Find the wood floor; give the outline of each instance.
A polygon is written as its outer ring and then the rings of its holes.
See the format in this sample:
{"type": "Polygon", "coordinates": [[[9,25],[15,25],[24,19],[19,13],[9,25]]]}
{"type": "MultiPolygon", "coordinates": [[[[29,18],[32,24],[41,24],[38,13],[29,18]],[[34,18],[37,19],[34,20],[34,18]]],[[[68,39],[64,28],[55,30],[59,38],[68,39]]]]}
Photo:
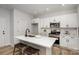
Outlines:
{"type": "Polygon", "coordinates": [[[4,47],[0,48],[0,55],[12,55],[13,53],[13,47],[9,46],[4,47]]]}
{"type": "Polygon", "coordinates": [[[70,49],[68,48],[57,45],[53,45],[55,46],[52,48],[54,56],[55,55],[79,55],[79,50],[70,49]]]}
{"type": "MultiPolygon", "coordinates": [[[[53,55],[79,55],[79,51],[72,50],[65,48],[57,46],[54,46],[52,49],[53,55]]],[[[4,47],[0,48],[0,55],[13,55],[13,47],[9,46],[4,47]]]]}

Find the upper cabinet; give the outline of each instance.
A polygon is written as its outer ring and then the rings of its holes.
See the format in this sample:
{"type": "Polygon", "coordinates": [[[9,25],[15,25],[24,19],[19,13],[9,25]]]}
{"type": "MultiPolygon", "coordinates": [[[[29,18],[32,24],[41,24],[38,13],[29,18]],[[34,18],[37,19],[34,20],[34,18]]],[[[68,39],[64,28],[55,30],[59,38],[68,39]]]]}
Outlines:
{"type": "Polygon", "coordinates": [[[68,14],[64,15],[56,16],[50,18],[50,23],[60,23],[60,27],[63,28],[67,28],[67,27],[71,28],[75,28],[78,27],[77,14],[78,13],[71,13],[73,14],[68,14]]]}
{"type": "Polygon", "coordinates": [[[60,26],[64,28],[64,27],[67,28],[65,27],[73,28],[78,27],[77,18],[77,14],[76,13],[72,14],[62,15],[61,18],[60,22],[61,22],[60,26]]]}
{"type": "Polygon", "coordinates": [[[48,28],[49,28],[50,24],[49,26],[49,18],[43,18],[45,19],[41,19],[41,23],[44,25],[41,27],[48,28]]]}
{"type": "Polygon", "coordinates": [[[60,25],[59,29],[60,28],[77,28],[78,27],[78,23],[77,19],[78,21],[77,17],[77,13],[73,13],[69,14],[61,15],[51,17],[41,18],[37,18],[32,20],[32,23],[38,23],[38,26],[39,30],[38,28],[39,32],[40,32],[42,28],[45,29],[46,29],[50,28],[50,24],[53,23],[59,23],[60,25]]]}
{"type": "Polygon", "coordinates": [[[62,17],[56,16],[52,17],[50,17],[50,23],[59,23],[61,18],[62,17]]]}
{"type": "Polygon", "coordinates": [[[34,18],[36,19],[32,19],[32,23],[39,23],[39,18],[34,18]]]}

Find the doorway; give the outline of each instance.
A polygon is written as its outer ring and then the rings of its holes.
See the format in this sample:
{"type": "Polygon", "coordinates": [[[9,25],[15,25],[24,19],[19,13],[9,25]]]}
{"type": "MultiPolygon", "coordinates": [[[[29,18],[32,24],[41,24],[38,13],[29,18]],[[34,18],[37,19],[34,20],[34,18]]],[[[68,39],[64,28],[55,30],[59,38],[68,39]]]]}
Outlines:
{"type": "Polygon", "coordinates": [[[4,18],[1,18],[0,16],[0,47],[1,47],[5,46],[10,45],[10,30],[9,25],[10,27],[9,23],[9,20],[4,18]]]}

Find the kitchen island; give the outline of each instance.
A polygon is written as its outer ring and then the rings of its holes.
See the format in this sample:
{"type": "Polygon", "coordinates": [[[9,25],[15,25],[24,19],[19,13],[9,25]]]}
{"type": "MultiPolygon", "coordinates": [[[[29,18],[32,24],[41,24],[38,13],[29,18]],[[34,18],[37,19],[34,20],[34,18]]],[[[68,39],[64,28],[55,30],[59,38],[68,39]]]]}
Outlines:
{"type": "Polygon", "coordinates": [[[56,39],[57,41],[57,38],[53,38],[44,36],[40,36],[36,37],[38,36],[32,37],[26,37],[23,35],[18,36],[14,37],[19,40],[31,43],[37,45],[41,46],[46,48],[46,55],[52,55],[52,48],[55,41],[56,39]]]}

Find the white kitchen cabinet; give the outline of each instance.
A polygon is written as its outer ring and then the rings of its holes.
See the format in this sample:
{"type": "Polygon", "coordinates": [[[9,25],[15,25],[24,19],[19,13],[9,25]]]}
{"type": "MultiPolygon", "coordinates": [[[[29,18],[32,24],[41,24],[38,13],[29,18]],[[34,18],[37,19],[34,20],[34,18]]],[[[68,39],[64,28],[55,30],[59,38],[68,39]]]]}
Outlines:
{"type": "Polygon", "coordinates": [[[38,26],[39,30],[38,28],[39,33],[43,33],[43,29],[46,29],[50,27],[49,18],[40,18],[38,24],[38,26]]]}
{"type": "Polygon", "coordinates": [[[66,47],[70,49],[74,49],[79,50],[79,48],[78,43],[79,39],[75,37],[66,36],[61,38],[60,39],[60,46],[66,47]]]}
{"type": "Polygon", "coordinates": [[[44,27],[45,21],[44,23],[44,19],[40,19],[40,28],[44,27]]]}
{"type": "Polygon", "coordinates": [[[68,47],[68,42],[66,38],[65,39],[65,35],[60,35],[60,46],[68,47]]]}
{"type": "Polygon", "coordinates": [[[78,27],[77,14],[78,13],[71,13],[73,14],[68,14],[56,16],[50,17],[50,23],[52,23],[57,22],[55,23],[60,22],[60,27],[62,28],[66,28],[67,26],[71,28],[75,28],[78,27]]]}
{"type": "Polygon", "coordinates": [[[49,19],[50,23],[53,23],[55,19],[54,17],[50,17],[49,19]]]}
{"type": "Polygon", "coordinates": [[[60,16],[53,16],[55,17],[50,17],[50,23],[59,23],[61,18],[60,16]]]}
{"type": "Polygon", "coordinates": [[[43,33],[43,29],[41,29],[45,27],[45,23],[44,19],[40,19],[39,26],[39,33],[42,34],[43,33]]]}
{"type": "Polygon", "coordinates": [[[39,33],[41,33],[41,28],[50,28],[50,23],[60,23],[60,28],[67,28],[68,25],[68,27],[74,29],[72,28],[77,28],[78,26],[78,25],[77,21],[78,23],[77,18],[77,13],[72,13],[70,14],[61,15],[50,17],[48,17],[44,18],[46,17],[42,18],[37,18],[32,20],[32,23],[38,23],[39,30],[38,28],[39,33]]]}
{"type": "Polygon", "coordinates": [[[50,26],[49,22],[49,18],[44,18],[42,19],[41,20],[41,27],[48,28],[50,26]]]}
{"type": "Polygon", "coordinates": [[[67,27],[73,28],[78,27],[77,18],[77,14],[75,12],[74,14],[70,14],[64,15],[61,16],[61,22],[60,20],[61,24],[60,25],[62,28],[67,27]]]}
{"type": "Polygon", "coordinates": [[[45,27],[49,27],[50,26],[49,22],[49,18],[35,18],[37,19],[33,19],[32,22],[33,23],[38,23],[40,27],[41,28],[45,27]]]}
{"type": "Polygon", "coordinates": [[[39,18],[34,18],[36,19],[32,19],[32,23],[39,23],[39,18]]]}
{"type": "Polygon", "coordinates": [[[79,39],[77,37],[73,37],[69,40],[70,42],[68,46],[73,49],[79,50],[79,46],[78,45],[79,39]]]}

